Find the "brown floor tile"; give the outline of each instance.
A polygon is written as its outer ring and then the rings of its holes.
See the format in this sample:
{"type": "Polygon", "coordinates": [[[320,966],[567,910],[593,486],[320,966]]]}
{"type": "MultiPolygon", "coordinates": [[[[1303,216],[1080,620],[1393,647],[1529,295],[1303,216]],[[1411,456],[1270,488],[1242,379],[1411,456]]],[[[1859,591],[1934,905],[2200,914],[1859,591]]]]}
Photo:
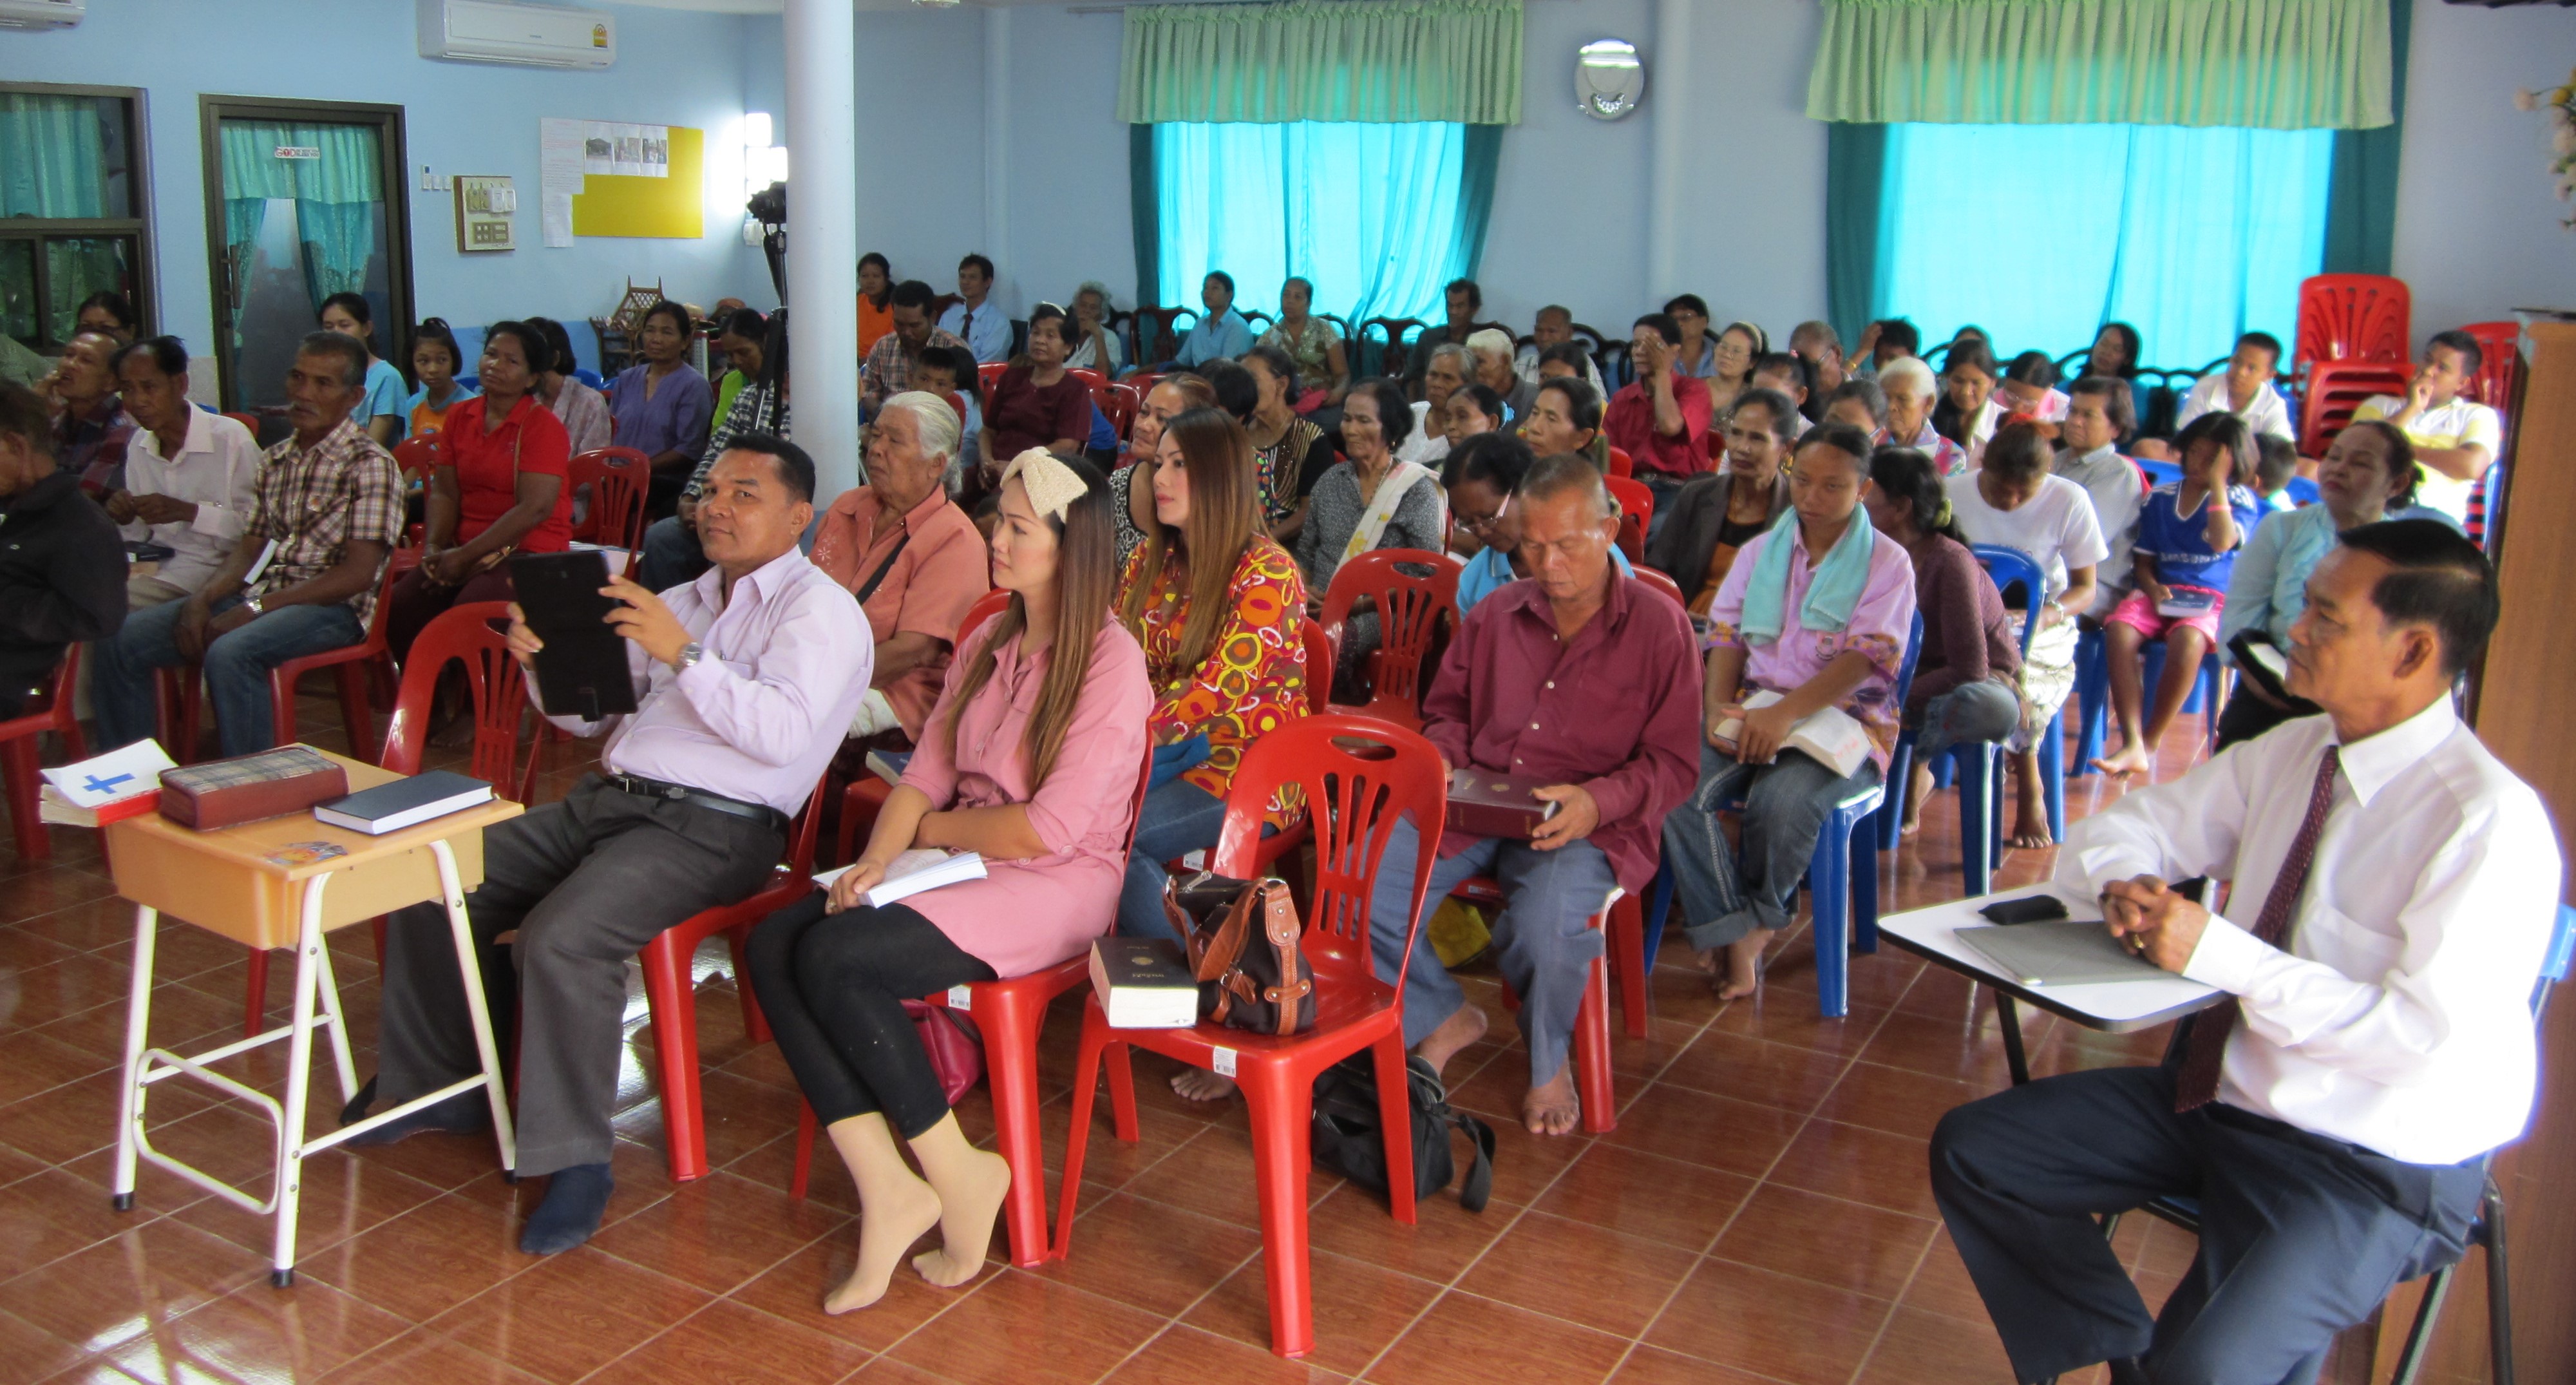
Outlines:
{"type": "Polygon", "coordinates": [[[1521,1385],[1585,1385],[1602,1380],[1625,1356],[1627,1341],[1563,1320],[1464,1293],[1448,1293],[1369,1369],[1367,1379],[1443,1385],[1487,1385],[1502,1379],[1521,1385]]]}
{"type": "Polygon", "coordinates": [[[1534,1206],[1534,1210],[1698,1252],[1705,1250],[1755,1187],[1755,1179],[1635,1151],[1607,1142],[1595,1142],[1534,1206]]]}
{"type": "Polygon", "coordinates": [[[588,1379],[603,1385],[662,1385],[675,1380],[698,1385],[761,1385],[782,1381],[823,1383],[841,1380],[871,1359],[872,1353],[837,1338],[790,1323],[731,1300],[719,1300],[645,1342],[588,1379]]]}
{"type": "Polygon", "coordinates": [[[1075,1218],[1073,1254],[1036,1272],[1043,1277],[1168,1318],[1179,1314],[1262,1247],[1259,1232],[1165,1205],[1118,1193],[1075,1218]]]}
{"type": "Polygon", "coordinates": [[[115,1212],[101,1188],[62,1169],[51,1169],[0,1188],[0,1267],[19,1272],[46,1265],[152,1221],[158,1214],[147,1207],[124,1213],[115,1212]]]}
{"type": "Polygon", "coordinates": [[[605,1227],[590,1244],[603,1251],[720,1295],[746,1282],[847,1222],[844,1214],[811,1201],[797,1202],[784,1192],[721,1172],[679,1187],[638,1212],[605,1227]]]}
{"type": "Polygon", "coordinates": [[[0,924],[11,924],[89,901],[113,897],[114,886],[106,876],[74,866],[59,865],[10,878],[0,893],[0,924]]]}
{"type": "Polygon", "coordinates": [[[1805,1117],[1773,1107],[1680,1089],[1656,1087],[1623,1117],[1618,1128],[1602,1139],[1608,1143],[1747,1176],[1761,1176],[1788,1146],[1805,1117]]]}
{"type": "Polygon", "coordinates": [[[1169,1327],[1104,1378],[1104,1385],[1204,1385],[1213,1378],[1250,1385],[1333,1385],[1348,1378],[1307,1362],[1282,1359],[1265,1350],[1184,1326],[1169,1327]]]}
{"type": "Polygon", "coordinates": [[[1768,1183],[1756,1191],[1710,1252],[1712,1256],[1892,1300],[1898,1297],[1913,1276],[1936,1222],[1768,1183]]]}
{"type": "Polygon", "coordinates": [[[1702,1034],[1661,1073],[1660,1083],[1776,1107],[1800,1114],[1811,1112],[1824,1100],[1851,1061],[1839,1054],[1795,1045],[1777,1044],[1727,1033],[1711,1032],[1702,1034]]]}
{"type": "Polygon", "coordinates": [[[4,1187],[21,1179],[40,1173],[54,1166],[4,1144],[0,1144],[0,1187],[4,1187]]]}
{"type": "MultiPolygon", "coordinates": [[[[107,953],[78,953],[17,975],[14,1002],[0,1016],[0,1033],[34,1028],[111,1003],[125,1001],[129,996],[130,965],[124,956],[107,953]]],[[[6,900],[9,890],[0,887],[0,900],[6,900]]]]}
{"type": "MultiPolygon", "coordinates": [[[[1260,1220],[1254,1149],[1250,1137],[1221,1129],[1205,1129],[1155,1166],[1153,1176],[1128,1190],[1137,1195],[1176,1206],[1236,1226],[1257,1229],[1260,1220]]],[[[1308,1205],[1338,1185],[1338,1177],[1311,1165],[1306,1172],[1308,1205]]]]}
{"type": "Polygon", "coordinates": [[[430,1321],[427,1326],[445,1336],[550,1381],[577,1380],[712,1301],[709,1294],[585,1246],[556,1255],[430,1321]]]}
{"type": "Polygon", "coordinates": [[[2012,1378],[2012,1366],[1992,1328],[1900,1306],[1858,1377],[1855,1385],[1983,1385],[2012,1378]]]}
{"type": "Polygon", "coordinates": [[[260,1281],[186,1314],[174,1323],[113,1353],[118,1364],[151,1379],[159,1364],[181,1358],[219,1378],[310,1380],[393,1339],[410,1327],[403,1320],[318,1283],[300,1283],[285,1291],[271,1287],[262,1276],[260,1281]]]}
{"type": "MultiPolygon", "coordinates": [[[[296,1252],[300,1261],[308,1259],[350,1237],[375,1228],[440,1196],[440,1190],[375,1163],[327,1152],[305,1162],[301,1181],[296,1252]]],[[[270,1252],[274,1233],[273,1219],[246,1211],[220,1198],[209,1197],[173,1214],[175,1220],[216,1234],[265,1258],[270,1252]]]]}
{"type": "Polygon", "coordinates": [[[1444,1285],[1458,1276],[1506,1231],[1516,1212],[1510,1204],[1492,1201],[1483,1212],[1468,1212],[1459,1203],[1455,1186],[1416,1201],[1417,1222],[1411,1227],[1395,1222],[1383,1196],[1347,1183],[1309,1210],[1308,1241],[1315,1248],[1444,1285]]]}
{"type": "Polygon", "coordinates": [[[439,1385],[532,1385],[538,1378],[424,1329],[414,1328],[373,1348],[321,1377],[332,1385],[413,1385],[417,1382],[435,1382],[439,1385]]]}
{"type": "Polygon", "coordinates": [[[1609,1385],[1774,1385],[1776,1378],[1756,1375],[1711,1362],[1641,1345],[1633,1348],[1627,1359],[1609,1379],[1609,1385]]]}
{"type": "Polygon", "coordinates": [[[1928,1171],[1928,1141],[1817,1119],[1808,1124],[1776,1164],[1769,1182],[1929,1218],[1938,1218],[1931,1196],[1928,1171]]]}
{"type": "Polygon", "coordinates": [[[889,1353],[894,1359],[969,1381],[1004,1380],[1029,1383],[1095,1381],[1153,1336],[1163,1319],[1017,1270],[1005,1270],[898,1344],[889,1353]]]}
{"type": "Polygon", "coordinates": [[[1937,1078],[1868,1061],[1854,1062],[1815,1114],[1829,1121],[1927,1140],[1940,1118],[1953,1108],[1993,1093],[1980,1084],[1937,1078]]]}
{"type": "Polygon", "coordinates": [[[1803,1385],[1843,1385],[1857,1368],[1893,1307],[1886,1301],[1726,1261],[1705,1260],[1645,1336],[1648,1345],[1803,1385]]]}
{"type": "Polygon", "coordinates": [[[298,1262],[300,1276],[321,1280],[414,1322],[424,1322],[452,1310],[482,1292],[541,1263],[517,1250],[520,1219],[510,1212],[448,1194],[298,1262]]]}
{"type": "Polygon", "coordinates": [[[1990,1317],[1945,1228],[1937,1231],[1913,1279],[1900,1300],[1908,1308],[1939,1314],[1962,1322],[1987,1323],[1990,1317]]]}
{"type": "MultiPolygon", "coordinates": [[[[1436,1286],[1343,1256],[1309,1252],[1315,1348],[1307,1359],[1328,1370],[1350,1374],[1360,1371],[1413,1322],[1441,1291],[1436,1286]]],[[[1238,1270],[1181,1320],[1185,1323],[1268,1351],[1273,1345],[1263,1259],[1257,1259],[1238,1270]]]]}
{"type": "Polygon", "coordinates": [[[0,1311],[0,1361],[7,1361],[12,1372],[24,1380],[43,1380],[69,1369],[91,1355],[86,1348],[48,1332],[6,1311],[0,1311]]]}
{"type": "Polygon", "coordinates": [[[265,1288],[268,1266],[265,1257],[253,1255],[213,1235],[164,1219],[143,1223],[99,1241],[80,1252],[29,1271],[0,1286],[0,1301],[10,1312],[61,1339],[100,1351],[162,1327],[182,1315],[255,1282],[265,1288]]]}
{"type": "Polygon", "coordinates": [[[935,1288],[908,1269],[898,1269],[884,1298],[866,1309],[832,1317],[821,1311],[824,1296],[848,1277],[854,1267],[858,1231],[854,1222],[812,1244],[728,1296],[779,1318],[876,1352],[889,1348],[926,1322],[977,1293],[1000,1272],[993,1270],[961,1289],[935,1288]]]}
{"type": "Polygon", "coordinates": [[[1578,1222],[1534,1212],[1522,1217],[1456,1285],[1462,1291],[1586,1325],[1627,1339],[1639,1335],[1697,1261],[1696,1252],[1578,1222]]]}

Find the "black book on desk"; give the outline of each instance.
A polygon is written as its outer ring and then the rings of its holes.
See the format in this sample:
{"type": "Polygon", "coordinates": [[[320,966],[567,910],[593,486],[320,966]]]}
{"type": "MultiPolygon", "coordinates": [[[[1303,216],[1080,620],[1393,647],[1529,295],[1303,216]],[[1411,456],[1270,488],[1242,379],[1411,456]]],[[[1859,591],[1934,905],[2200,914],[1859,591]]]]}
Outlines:
{"type": "Polygon", "coordinates": [[[515,555],[509,561],[514,594],[528,625],[544,644],[533,660],[535,677],[545,713],[592,721],[638,709],[626,641],[605,618],[621,604],[601,591],[610,581],[606,556],[596,549],[515,555]]]}
{"type": "Polygon", "coordinates": [[[372,835],[389,833],[492,800],[493,792],[491,784],[449,771],[427,771],[316,805],[311,811],[321,822],[372,835]]]}

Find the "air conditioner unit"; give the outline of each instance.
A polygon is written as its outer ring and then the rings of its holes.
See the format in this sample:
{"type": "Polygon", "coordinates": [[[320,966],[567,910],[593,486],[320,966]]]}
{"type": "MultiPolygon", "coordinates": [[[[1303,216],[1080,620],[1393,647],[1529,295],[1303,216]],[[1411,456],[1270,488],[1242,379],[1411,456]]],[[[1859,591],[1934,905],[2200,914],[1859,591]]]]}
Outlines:
{"type": "Polygon", "coordinates": [[[43,30],[76,26],[84,17],[87,0],[0,0],[0,28],[43,30]]]}
{"type": "Polygon", "coordinates": [[[550,5],[509,3],[505,0],[417,0],[418,48],[422,57],[443,60],[586,69],[607,68],[614,63],[616,52],[615,19],[609,12],[550,5]]]}

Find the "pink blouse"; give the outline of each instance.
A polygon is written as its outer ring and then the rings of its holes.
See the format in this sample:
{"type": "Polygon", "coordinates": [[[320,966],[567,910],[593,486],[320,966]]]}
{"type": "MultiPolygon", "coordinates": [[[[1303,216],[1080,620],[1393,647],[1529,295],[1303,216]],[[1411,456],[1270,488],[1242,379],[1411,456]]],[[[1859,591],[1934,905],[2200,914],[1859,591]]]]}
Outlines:
{"type": "Polygon", "coordinates": [[[1024,741],[1052,650],[1024,659],[1017,641],[999,650],[991,678],[962,709],[952,755],[946,726],[957,687],[988,637],[980,634],[959,649],[901,782],[928,795],[936,811],[1024,804],[1033,830],[1050,850],[1042,858],[986,862],[987,878],[925,891],[904,901],[1003,978],[1024,975],[1080,954],[1091,940],[1110,932],[1124,875],[1136,787],[1147,749],[1146,722],[1154,703],[1141,647],[1114,618],[1099,632],[1071,724],[1047,781],[1033,787],[1024,741]]]}

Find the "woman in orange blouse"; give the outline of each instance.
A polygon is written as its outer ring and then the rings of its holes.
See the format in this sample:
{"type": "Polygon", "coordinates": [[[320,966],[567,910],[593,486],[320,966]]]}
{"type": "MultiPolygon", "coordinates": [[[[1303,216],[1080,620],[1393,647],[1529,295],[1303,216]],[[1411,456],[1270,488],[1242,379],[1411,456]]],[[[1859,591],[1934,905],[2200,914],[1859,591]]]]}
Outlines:
{"type": "MultiPolygon", "coordinates": [[[[1158,759],[1127,869],[1117,924],[1121,935],[1170,936],[1160,905],[1168,861],[1216,844],[1228,787],[1245,748],[1267,730],[1308,711],[1300,620],[1306,595],[1294,558],[1262,531],[1251,447],[1242,425],[1217,409],[1201,407],[1179,414],[1165,425],[1150,475],[1153,503],[1143,539],[1122,570],[1118,612],[1143,647],[1156,700],[1149,728],[1158,759]]],[[[1271,823],[1278,826],[1296,805],[1283,801],[1272,804],[1271,823]]]]}

